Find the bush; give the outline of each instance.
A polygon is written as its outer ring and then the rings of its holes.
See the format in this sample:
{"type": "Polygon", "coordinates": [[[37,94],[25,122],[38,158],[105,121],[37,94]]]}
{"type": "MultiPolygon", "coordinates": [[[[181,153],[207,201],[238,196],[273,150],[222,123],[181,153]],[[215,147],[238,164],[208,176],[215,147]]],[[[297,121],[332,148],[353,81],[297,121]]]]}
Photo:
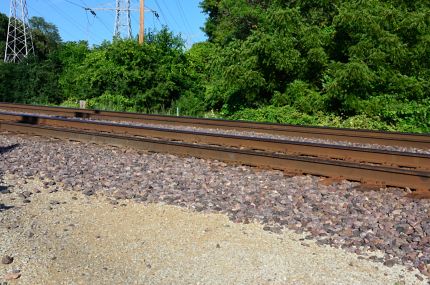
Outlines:
{"type": "Polygon", "coordinates": [[[179,108],[180,115],[183,116],[202,116],[205,112],[206,110],[204,102],[204,98],[202,98],[197,95],[190,92],[187,92],[179,98],[172,106],[172,112],[174,113],[176,112],[176,108],[179,108]]]}
{"type": "Polygon", "coordinates": [[[305,114],[290,106],[277,107],[273,106],[267,106],[257,109],[245,109],[238,112],[229,117],[230,119],[243,120],[255,121],[260,122],[267,122],[289,124],[293,124],[310,125],[317,124],[318,121],[316,117],[305,114]]]}
{"type": "Polygon", "coordinates": [[[301,125],[309,125],[333,127],[359,129],[409,132],[426,133],[430,133],[430,102],[417,105],[413,102],[408,108],[394,111],[386,116],[391,119],[388,121],[383,117],[376,115],[361,114],[345,118],[332,114],[326,114],[322,112],[318,112],[313,115],[303,114],[295,108],[290,106],[277,107],[273,106],[269,106],[256,109],[244,109],[228,117],[229,119],[288,124],[301,125]],[[395,120],[390,120],[393,118],[398,118],[395,120]]]}
{"type": "Polygon", "coordinates": [[[302,80],[296,80],[287,86],[286,93],[275,92],[274,96],[273,96],[271,101],[274,106],[281,107],[287,105],[292,106],[298,110],[307,114],[315,114],[318,112],[323,110],[325,105],[324,98],[320,93],[312,89],[310,85],[302,80]]]}
{"type": "Polygon", "coordinates": [[[87,108],[92,109],[106,110],[115,111],[123,111],[134,112],[135,110],[134,101],[126,97],[117,94],[113,94],[107,91],[101,96],[94,98],[89,99],[87,102],[87,108]]]}

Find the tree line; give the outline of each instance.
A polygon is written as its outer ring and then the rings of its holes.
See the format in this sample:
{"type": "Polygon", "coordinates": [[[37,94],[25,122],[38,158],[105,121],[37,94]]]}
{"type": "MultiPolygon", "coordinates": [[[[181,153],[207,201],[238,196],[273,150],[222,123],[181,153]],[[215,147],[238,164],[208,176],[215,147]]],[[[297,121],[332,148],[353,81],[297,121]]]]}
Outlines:
{"type": "MultiPolygon", "coordinates": [[[[149,31],[146,43],[140,47],[135,40],[119,40],[107,41],[98,46],[90,47],[87,42],[62,42],[56,27],[40,18],[30,20],[36,52],[35,56],[20,64],[0,64],[0,98],[4,101],[74,106],[77,100],[85,99],[91,108],[158,113],[173,113],[178,107],[183,115],[208,116],[287,123],[419,132],[430,132],[430,2],[397,0],[310,1],[298,0],[205,0],[199,5],[208,16],[203,28],[209,39],[186,49],[181,37],[164,28],[159,31],[149,31]]],[[[0,15],[0,47],[4,47],[7,25],[6,15],[0,15]]]]}

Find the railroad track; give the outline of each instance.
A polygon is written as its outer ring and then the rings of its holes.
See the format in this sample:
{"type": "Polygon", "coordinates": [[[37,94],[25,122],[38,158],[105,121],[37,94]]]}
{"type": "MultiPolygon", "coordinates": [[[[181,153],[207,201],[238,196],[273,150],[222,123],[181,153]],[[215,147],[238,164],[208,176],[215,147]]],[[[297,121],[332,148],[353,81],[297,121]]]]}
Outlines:
{"type": "Polygon", "coordinates": [[[110,121],[124,121],[149,124],[157,124],[175,126],[189,126],[210,129],[214,129],[233,130],[285,136],[291,136],[338,141],[345,141],[355,143],[375,144],[393,146],[427,149],[430,149],[430,134],[424,134],[402,133],[361,130],[331,128],[327,127],[309,127],[293,125],[277,124],[260,123],[241,121],[234,121],[215,119],[207,119],[187,117],[180,117],[117,112],[57,107],[4,103],[0,103],[0,110],[6,110],[23,113],[33,113],[64,117],[71,117],[87,119],[110,121]]]}
{"type": "Polygon", "coordinates": [[[68,128],[80,130],[97,131],[118,134],[124,134],[149,138],[155,138],[172,141],[177,141],[229,147],[242,148],[253,150],[266,151],[297,156],[316,157],[362,163],[381,165],[389,167],[395,167],[422,170],[430,170],[430,155],[424,154],[419,154],[355,147],[291,141],[266,138],[258,138],[246,136],[229,135],[213,133],[161,128],[101,122],[87,120],[67,119],[44,116],[36,116],[21,114],[4,113],[0,112],[0,120],[25,123],[68,128]]]}
{"type": "Polygon", "coordinates": [[[193,156],[208,159],[215,159],[233,163],[283,170],[289,173],[308,174],[345,179],[383,186],[406,187],[419,190],[420,193],[430,193],[430,156],[426,155],[358,148],[306,143],[300,143],[268,139],[261,139],[239,136],[233,136],[138,126],[129,126],[120,124],[32,115],[5,113],[0,113],[0,130],[34,135],[38,135],[118,146],[123,146],[158,152],[166,152],[178,155],[193,156]]]}

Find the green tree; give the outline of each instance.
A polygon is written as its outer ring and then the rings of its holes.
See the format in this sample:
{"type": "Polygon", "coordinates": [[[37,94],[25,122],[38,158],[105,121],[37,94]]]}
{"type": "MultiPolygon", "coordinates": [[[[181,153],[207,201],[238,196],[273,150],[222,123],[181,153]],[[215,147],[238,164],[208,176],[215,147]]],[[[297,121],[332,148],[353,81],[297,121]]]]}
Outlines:
{"type": "Polygon", "coordinates": [[[302,0],[288,1],[282,0],[262,1],[203,0],[200,5],[208,17],[204,30],[214,46],[209,79],[205,87],[205,99],[210,107],[229,115],[245,108],[260,108],[273,104],[280,108],[287,105],[307,114],[315,115],[317,111],[329,115],[340,116],[344,119],[355,116],[360,116],[399,126],[404,122],[419,124],[425,129],[430,123],[427,119],[415,112],[381,112],[400,105],[409,110],[416,108],[424,110],[430,96],[430,56],[430,2],[401,0],[307,1],[302,0]],[[421,125],[420,120],[425,120],[421,125]]]}
{"type": "Polygon", "coordinates": [[[32,34],[33,43],[37,57],[43,58],[47,57],[49,53],[53,52],[58,48],[62,41],[57,27],[54,24],[46,22],[43,17],[33,17],[29,19],[29,22],[32,34]]]}
{"type": "Polygon", "coordinates": [[[65,60],[71,58],[69,54],[78,53],[77,60],[65,63],[65,70],[60,81],[67,98],[84,99],[93,99],[92,102],[100,108],[103,104],[97,104],[97,98],[101,97],[100,102],[106,102],[107,97],[112,98],[127,105],[123,109],[132,108],[137,111],[159,111],[167,109],[187,90],[194,84],[189,71],[188,61],[184,51],[184,44],[181,38],[175,36],[165,28],[158,32],[148,32],[145,45],[140,45],[134,40],[115,40],[111,43],[106,42],[100,46],[88,51],[82,45],[70,44],[66,45],[62,56],[65,60]]]}
{"type": "MultiPolygon", "coordinates": [[[[41,18],[32,18],[30,22],[33,28],[32,32],[34,45],[36,50],[36,57],[29,56],[27,59],[20,63],[0,63],[0,97],[2,101],[29,103],[50,103],[59,104],[64,99],[58,83],[59,77],[62,71],[62,65],[57,56],[57,52],[61,42],[57,29],[54,25],[47,23],[41,18]]],[[[8,22],[6,15],[0,14],[0,44],[4,52],[8,22]]]]}
{"type": "Polygon", "coordinates": [[[8,18],[5,14],[1,13],[0,14],[0,51],[3,52],[3,53],[0,54],[4,55],[4,50],[5,51],[7,35],[8,22],[8,18]]]}

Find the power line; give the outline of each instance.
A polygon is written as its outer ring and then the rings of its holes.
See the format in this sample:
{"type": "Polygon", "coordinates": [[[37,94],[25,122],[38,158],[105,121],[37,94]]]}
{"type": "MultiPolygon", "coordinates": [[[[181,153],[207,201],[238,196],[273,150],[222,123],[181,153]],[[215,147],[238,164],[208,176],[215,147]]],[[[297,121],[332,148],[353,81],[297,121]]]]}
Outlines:
{"type": "MultiPolygon", "coordinates": [[[[182,23],[182,27],[186,30],[187,42],[190,42],[192,37],[191,29],[184,10],[183,9],[182,5],[175,0],[176,4],[178,8],[179,13],[179,17],[181,18],[182,23]]],[[[174,14],[170,11],[169,7],[165,2],[164,0],[161,0],[166,8],[168,13],[175,23],[177,27],[177,28],[181,27],[178,22],[174,16],[174,14]]]]}
{"type": "MultiPolygon", "coordinates": [[[[94,39],[90,31],[85,31],[85,27],[80,26],[78,21],[77,21],[73,19],[66,13],[56,5],[51,1],[53,0],[48,0],[47,2],[53,9],[56,13],[63,17],[63,18],[74,26],[75,26],[85,34],[87,34],[87,37],[94,39]]],[[[72,2],[68,0],[67,0],[70,4],[72,2]]],[[[77,5],[79,4],[74,3],[77,5]]]]}
{"type": "Polygon", "coordinates": [[[84,1],[82,0],[79,1],[86,6],[83,6],[81,5],[69,0],[63,0],[69,3],[85,10],[87,18],[88,24],[90,24],[89,21],[88,16],[88,12],[89,12],[96,18],[97,18],[106,29],[109,33],[111,32],[109,28],[107,26],[102,20],[102,19],[98,17],[98,16],[95,12],[95,11],[88,7],[84,1]]]}
{"type": "MultiPolygon", "coordinates": [[[[115,7],[109,6],[109,4],[104,6],[94,7],[85,7],[73,2],[74,6],[75,5],[79,6],[92,14],[97,17],[96,11],[112,11],[115,13],[114,30],[114,38],[132,38],[132,27],[131,22],[132,14],[131,12],[144,10],[141,13],[142,16],[145,11],[150,11],[158,20],[159,16],[158,12],[150,8],[144,6],[144,1],[142,0],[139,8],[131,8],[131,0],[116,0],[115,7]]],[[[143,26],[144,22],[144,17],[140,18],[141,26],[143,26]]],[[[140,43],[142,40],[144,36],[140,36],[140,43]]],[[[64,0],[68,2],[72,2],[71,0],[64,0]]]]}
{"type": "Polygon", "coordinates": [[[100,21],[106,30],[110,33],[111,31],[110,29],[104,21],[97,15],[95,17],[100,21]]]}
{"type": "Polygon", "coordinates": [[[169,10],[168,5],[163,1],[165,0],[162,0],[162,3],[165,5],[167,12],[178,28],[180,26],[176,20],[176,19],[170,11],[170,8],[169,10]]]}
{"type": "MultiPolygon", "coordinates": [[[[98,17],[98,16],[92,9],[87,7],[88,6],[83,6],[69,0],[63,0],[69,3],[85,10],[87,19],[88,25],[91,25],[95,23],[90,23],[88,16],[88,12],[90,12],[94,18],[95,18],[100,21],[100,22],[109,33],[111,32],[109,28],[107,26],[102,20],[102,19],[98,17]]],[[[86,3],[82,0],[80,0],[83,5],[86,5],[86,3]]],[[[87,31],[88,32],[89,32],[88,28],[87,31]]]]}
{"type": "Polygon", "coordinates": [[[154,14],[153,12],[153,18],[154,30],[155,28],[155,21],[156,23],[155,19],[156,19],[158,23],[162,26],[164,25],[161,23],[159,14],[155,12],[154,14]]]}
{"type": "Polygon", "coordinates": [[[184,26],[188,31],[189,35],[191,35],[191,31],[192,29],[189,23],[184,11],[181,2],[180,4],[180,0],[176,0],[178,1],[175,1],[179,9],[179,13],[182,19],[185,24],[185,26],[184,26]]]}
{"type": "Polygon", "coordinates": [[[69,0],[63,0],[65,1],[80,8],[85,8],[85,7],[73,2],[69,0]]]}
{"type": "MultiPolygon", "coordinates": [[[[34,6],[28,4],[28,6],[32,12],[33,11],[37,13],[37,15],[40,15],[38,16],[43,17],[43,13],[42,13],[36,9],[35,10],[34,6]]],[[[70,36],[70,37],[74,37],[74,35],[68,31],[66,30],[61,31],[64,32],[70,36]]]]}
{"type": "Polygon", "coordinates": [[[166,25],[169,26],[167,19],[162,10],[160,6],[157,1],[158,0],[154,0],[155,3],[161,15],[164,19],[166,25]]]}
{"type": "MultiPolygon", "coordinates": [[[[51,7],[54,12],[61,16],[63,19],[71,24],[77,29],[84,33],[89,39],[94,40],[94,33],[87,28],[95,23],[89,19],[88,13],[94,16],[107,31],[112,33],[112,31],[105,22],[102,17],[99,16],[97,11],[113,11],[115,16],[114,29],[114,35],[117,35],[121,27],[127,27],[122,35],[123,35],[127,38],[132,36],[131,27],[131,20],[132,12],[140,10],[129,5],[132,0],[116,0],[116,7],[112,7],[111,3],[105,3],[105,5],[92,8],[87,5],[86,1],[82,0],[62,0],[65,2],[78,8],[83,9],[86,13],[87,27],[81,22],[72,18],[69,13],[65,13],[63,9],[61,9],[56,1],[49,0],[44,2],[51,7]],[[126,16],[121,20],[118,14],[126,16]],[[125,17],[125,21],[121,21],[124,19],[125,17]]],[[[154,19],[152,20],[155,26],[155,18],[162,25],[159,12],[148,7],[144,7],[144,11],[150,11],[153,15],[154,19]]],[[[98,39],[102,39],[100,34],[95,35],[98,39]]],[[[74,36],[70,32],[66,31],[68,35],[74,36]]],[[[159,9],[161,7],[156,3],[159,9]]],[[[163,17],[167,19],[164,14],[163,17]]],[[[174,20],[177,25],[176,19],[174,20]]]]}

